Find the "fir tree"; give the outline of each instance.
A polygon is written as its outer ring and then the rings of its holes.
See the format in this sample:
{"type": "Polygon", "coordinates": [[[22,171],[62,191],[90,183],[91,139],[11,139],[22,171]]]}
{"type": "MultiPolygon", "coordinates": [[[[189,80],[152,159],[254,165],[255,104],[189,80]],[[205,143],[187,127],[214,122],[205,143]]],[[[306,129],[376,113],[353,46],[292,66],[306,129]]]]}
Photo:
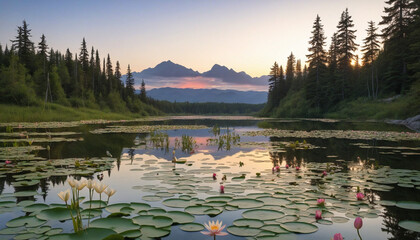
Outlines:
{"type": "Polygon", "coordinates": [[[292,85],[294,80],[295,68],[296,61],[295,56],[291,53],[288,58],[287,62],[286,71],[286,90],[288,91],[291,87],[292,85]]]}
{"type": "Polygon", "coordinates": [[[146,89],[144,80],[142,79],[141,87],[140,92],[140,100],[145,103],[146,103],[147,99],[146,93],[146,89]]]}
{"type": "Polygon", "coordinates": [[[389,5],[389,7],[385,7],[384,12],[387,16],[382,16],[382,20],[379,25],[386,25],[386,27],[382,29],[384,39],[390,39],[394,37],[399,38],[405,38],[408,30],[408,25],[413,22],[414,16],[414,12],[416,8],[415,2],[411,0],[389,0],[385,3],[389,5]]]}
{"type": "Polygon", "coordinates": [[[107,57],[106,68],[106,75],[108,83],[108,93],[110,93],[113,89],[114,75],[111,61],[109,53],[107,57]]]}
{"type": "Polygon", "coordinates": [[[126,91],[128,96],[133,97],[134,95],[135,88],[134,87],[134,78],[131,72],[130,65],[128,65],[126,77],[126,91]]]}
{"type": "Polygon", "coordinates": [[[82,70],[85,72],[89,71],[88,70],[89,64],[89,55],[86,44],[85,38],[83,38],[81,46],[81,50],[79,56],[79,60],[82,66],[82,70]]]}

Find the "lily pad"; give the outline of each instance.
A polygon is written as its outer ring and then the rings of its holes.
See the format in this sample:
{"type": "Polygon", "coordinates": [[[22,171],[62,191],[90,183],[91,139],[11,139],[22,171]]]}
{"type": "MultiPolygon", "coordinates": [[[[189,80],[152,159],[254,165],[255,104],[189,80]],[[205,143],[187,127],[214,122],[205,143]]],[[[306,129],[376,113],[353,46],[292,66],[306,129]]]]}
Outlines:
{"type": "Polygon", "coordinates": [[[160,238],[165,236],[169,234],[170,232],[170,230],[166,230],[161,228],[156,228],[153,226],[143,226],[140,228],[142,235],[152,238],[160,238]]]}
{"type": "Polygon", "coordinates": [[[420,202],[412,201],[398,201],[396,204],[397,207],[405,209],[418,210],[420,210],[420,202]]]}
{"type": "Polygon", "coordinates": [[[242,213],[242,215],[244,218],[255,219],[264,220],[262,221],[270,220],[274,220],[283,217],[285,214],[282,212],[274,210],[256,209],[254,210],[249,210],[242,213]]]}
{"type": "Polygon", "coordinates": [[[81,239],[88,240],[92,240],[103,239],[110,235],[115,234],[117,233],[114,230],[107,228],[90,227],[85,230],[78,233],[68,234],[60,234],[52,235],[48,238],[51,240],[77,240],[81,239]]]}
{"type": "Polygon", "coordinates": [[[167,216],[172,219],[173,219],[173,222],[176,223],[183,224],[193,222],[195,218],[194,216],[186,212],[176,211],[170,211],[165,215],[167,216]]]}
{"type": "Polygon", "coordinates": [[[8,222],[6,224],[7,227],[19,227],[23,226],[28,227],[37,227],[42,225],[46,223],[47,221],[39,219],[34,216],[23,216],[11,220],[8,222]]]}
{"type": "Polygon", "coordinates": [[[178,208],[184,208],[190,205],[190,201],[188,200],[179,199],[173,198],[175,199],[167,199],[162,202],[162,204],[169,207],[178,208]]]}
{"type": "Polygon", "coordinates": [[[287,222],[285,223],[281,223],[280,226],[287,230],[291,232],[300,233],[312,233],[317,231],[318,229],[319,228],[315,225],[309,223],[303,222],[287,222]]]}
{"type": "Polygon", "coordinates": [[[255,236],[261,232],[261,230],[257,228],[253,228],[242,226],[229,226],[227,229],[228,232],[234,235],[238,236],[247,237],[251,237],[255,236]]]}
{"type": "Polygon", "coordinates": [[[171,226],[173,222],[173,221],[171,218],[163,216],[155,216],[145,215],[141,215],[136,217],[135,217],[131,220],[135,223],[141,226],[147,225],[149,226],[153,226],[157,228],[161,228],[171,226]]]}
{"type": "Polygon", "coordinates": [[[135,224],[131,219],[121,218],[103,218],[101,219],[97,219],[91,222],[90,225],[91,227],[102,228],[107,228],[112,230],[118,233],[121,233],[130,230],[134,230],[139,228],[139,225],[135,224]]]}
{"type": "Polygon", "coordinates": [[[200,231],[204,229],[204,226],[202,224],[196,223],[186,223],[188,224],[181,225],[180,228],[181,230],[189,232],[195,232],[200,231]]]}
{"type": "Polygon", "coordinates": [[[248,198],[242,198],[238,199],[235,199],[227,203],[230,205],[235,206],[241,209],[252,208],[256,208],[260,207],[264,205],[264,202],[259,200],[248,198]]]}
{"type": "Polygon", "coordinates": [[[405,229],[410,230],[416,232],[420,232],[420,222],[418,221],[402,221],[398,223],[399,226],[405,229]]]}
{"type": "MultiPolygon", "coordinates": [[[[59,207],[54,207],[56,208],[51,208],[45,209],[36,214],[37,218],[44,220],[55,220],[62,221],[66,220],[71,219],[70,209],[59,207]]],[[[71,210],[74,217],[76,215],[76,211],[75,210],[71,210]]]]}

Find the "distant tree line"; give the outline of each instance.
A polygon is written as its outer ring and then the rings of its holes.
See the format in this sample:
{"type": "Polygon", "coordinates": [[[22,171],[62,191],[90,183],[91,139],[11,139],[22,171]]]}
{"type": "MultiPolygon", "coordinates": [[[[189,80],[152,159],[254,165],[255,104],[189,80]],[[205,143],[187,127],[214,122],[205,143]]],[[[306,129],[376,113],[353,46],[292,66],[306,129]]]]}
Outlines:
{"type": "Polygon", "coordinates": [[[321,18],[317,15],[312,29],[307,58],[307,64],[303,64],[291,53],[287,60],[287,65],[285,70],[275,62],[271,68],[269,83],[269,91],[267,103],[261,114],[267,116],[272,115],[281,104],[299,95],[307,105],[306,116],[319,116],[343,102],[363,97],[373,100],[383,97],[406,94],[414,84],[413,83],[420,80],[420,0],[387,0],[382,20],[379,25],[385,26],[380,34],[377,26],[373,21],[369,21],[362,47],[355,44],[356,36],[353,21],[348,9],[342,12],[336,31],[331,38],[331,42],[327,50],[326,39],[321,18]],[[360,61],[355,52],[360,47],[363,54],[360,61]]]}
{"type": "Polygon", "coordinates": [[[68,48],[64,54],[48,46],[45,34],[42,35],[38,43],[34,43],[31,38],[31,30],[24,20],[22,26],[17,27],[17,34],[14,38],[10,47],[0,45],[0,103],[23,105],[38,105],[44,102],[51,102],[74,107],[85,107],[101,109],[108,109],[115,112],[124,112],[129,111],[144,114],[158,114],[159,111],[146,104],[145,87],[143,82],[142,87],[143,91],[141,96],[134,94],[134,79],[129,65],[127,66],[125,84],[122,80],[122,70],[118,60],[114,68],[109,53],[105,58],[101,58],[98,50],[93,47],[89,51],[84,37],[80,46],[80,52],[72,53],[68,48]]]}

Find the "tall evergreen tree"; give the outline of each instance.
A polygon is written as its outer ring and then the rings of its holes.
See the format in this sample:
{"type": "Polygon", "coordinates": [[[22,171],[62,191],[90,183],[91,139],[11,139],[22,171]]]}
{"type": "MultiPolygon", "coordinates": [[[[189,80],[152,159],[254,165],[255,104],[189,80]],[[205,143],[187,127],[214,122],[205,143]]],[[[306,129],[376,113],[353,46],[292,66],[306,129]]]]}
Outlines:
{"type": "Polygon", "coordinates": [[[389,5],[389,7],[385,7],[384,12],[387,16],[382,16],[382,20],[379,25],[386,25],[386,27],[382,29],[384,39],[390,39],[395,37],[398,38],[405,38],[408,30],[408,25],[413,22],[414,18],[414,12],[416,8],[416,3],[412,0],[389,0],[385,3],[389,5]]]}
{"type": "Polygon", "coordinates": [[[286,87],[287,91],[290,89],[294,81],[295,75],[295,69],[296,59],[292,52],[287,59],[286,74],[286,87]]]}
{"type": "Polygon", "coordinates": [[[119,92],[121,97],[124,97],[123,91],[124,87],[124,85],[121,79],[122,76],[119,61],[116,62],[115,74],[116,84],[117,82],[116,86],[118,91],[119,92]]]}
{"type": "Polygon", "coordinates": [[[106,75],[108,84],[107,89],[108,87],[108,93],[110,93],[113,89],[114,75],[113,71],[112,64],[109,53],[107,57],[106,68],[106,75]]]}
{"type": "Polygon", "coordinates": [[[147,99],[146,93],[146,89],[144,80],[142,79],[141,87],[140,92],[140,100],[144,103],[146,103],[147,99]]]}
{"type": "Polygon", "coordinates": [[[95,81],[95,74],[96,68],[95,63],[95,59],[94,55],[95,55],[94,47],[92,46],[90,58],[90,63],[91,79],[91,83],[90,87],[95,95],[96,95],[96,91],[95,86],[96,86],[95,81]]]}
{"type": "Polygon", "coordinates": [[[376,58],[377,57],[380,50],[379,39],[378,41],[379,36],[377,33],[378,28],[374,26],[376,24],[372,21],[368,22],[369,26],[367,30],[367,36],[364,40],[364,43],[362,51],[363,53],[363,64],[365,65],[372,64],[373,62],[376,58]]]}
{"type": "Polygon", "coordinates": [[[347,8],[342,14],[338,26],[337,25],[338,30],[337,34],[338,52],[338,66],[340,71],[341,77],[340,75],[341,81],[341,96],[343,100],[345,98],[347,89],[350,83],[349,83],[352,74],[351,70],[352,70],[351,64],[355,59],[354,51],[356,51],[357,47],[355,40],[356,36],[355,35],[356,30],[353,30],[354,25],[347,8]]]}
{"type": "Polygon", "coordinates": [[[307,55],[309,66],[309,70],[307,83],[306,88],[306,98],[310,101],[312,105],[318,108],[320,107],[321,85],[324,74],[326,63],[327,58],[326,53],[324,49],[326,36],[324,36],[324,32],[319,15],[317,15],[315,22],[314,20],[312,35],[309,42],[310,46],[308,50],[311,52],[307,55]]]}
{"type": "Polygon", "coordinates": [[[272,110],[273,108],[277,106],[278,101],[279,97],[277,92],[279,77],[279,67],[276,61],[271,68],[270,71],[270,75],[269,73],[270,78],[268,80],[269,85],[268,94],[267,104],[266,111],[268,112],[272,110]]]}
{"type": "Polygon", "coordinates": [[[38,44],[38,54],[44,58],[46,59],[47,57],[48,46],[46,40],[44,33],[43,35],[42,33],[41,40],[38,44]]]}
{"type": "Polygon", "coordinates": [[[82,70],[85,72],[89,71],[88,70],[89,64],[89,55],[86,44],[85,38],[83,38],[82,42],[79,56],[79,60],[82,66],[82,70]]]}
{"type": "Polygon", "coordinates": [[[126,92],[129,97],[133,97],[134,95],[135,88],[134,87],[134,78],[131,72],[130,65],[128,65],[126,77],[126,92]]]}

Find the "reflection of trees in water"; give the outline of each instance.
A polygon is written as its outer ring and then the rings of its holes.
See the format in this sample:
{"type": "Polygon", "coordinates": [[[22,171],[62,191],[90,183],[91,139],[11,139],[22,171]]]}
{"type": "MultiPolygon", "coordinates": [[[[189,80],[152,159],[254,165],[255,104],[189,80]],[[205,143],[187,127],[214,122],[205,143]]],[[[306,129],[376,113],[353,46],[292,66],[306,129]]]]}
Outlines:
{"type": "Polygon", "coordinates": [[[414,220],[414,221],[419,219],[418,213],[417,216],[409,216],[416,211],[412,211],[406,210],[406,214],[396,213],[399,211],[396,211],[392,210],[397,208],[395,207],[387,207],[385,211],[384,210],[383,219],[384,217],[383,226],[384,226],[381,230],[388,233],[388,234],[392,234],[392,237],[388,238],[388,240],[403,240],[407,239],[418,240],[420,239],[420,233],[412,232],[413,231],[408,231],[398,226],[398,222],[409,219],[414,220]],[[405,216],[402,219],[401,216],[405,216]]]}
{"type": "Polygon", "coordinates": [[[304,162],[304,158],[302,152],[299,150],[290,149],[286,149],[284,153],[284,151],[273,151],[269,152],[271,161],[272,161],[273,165],[273,167],[282,165],[283,161],[287,164],[291,166],[302,166],[304,162]]]}

